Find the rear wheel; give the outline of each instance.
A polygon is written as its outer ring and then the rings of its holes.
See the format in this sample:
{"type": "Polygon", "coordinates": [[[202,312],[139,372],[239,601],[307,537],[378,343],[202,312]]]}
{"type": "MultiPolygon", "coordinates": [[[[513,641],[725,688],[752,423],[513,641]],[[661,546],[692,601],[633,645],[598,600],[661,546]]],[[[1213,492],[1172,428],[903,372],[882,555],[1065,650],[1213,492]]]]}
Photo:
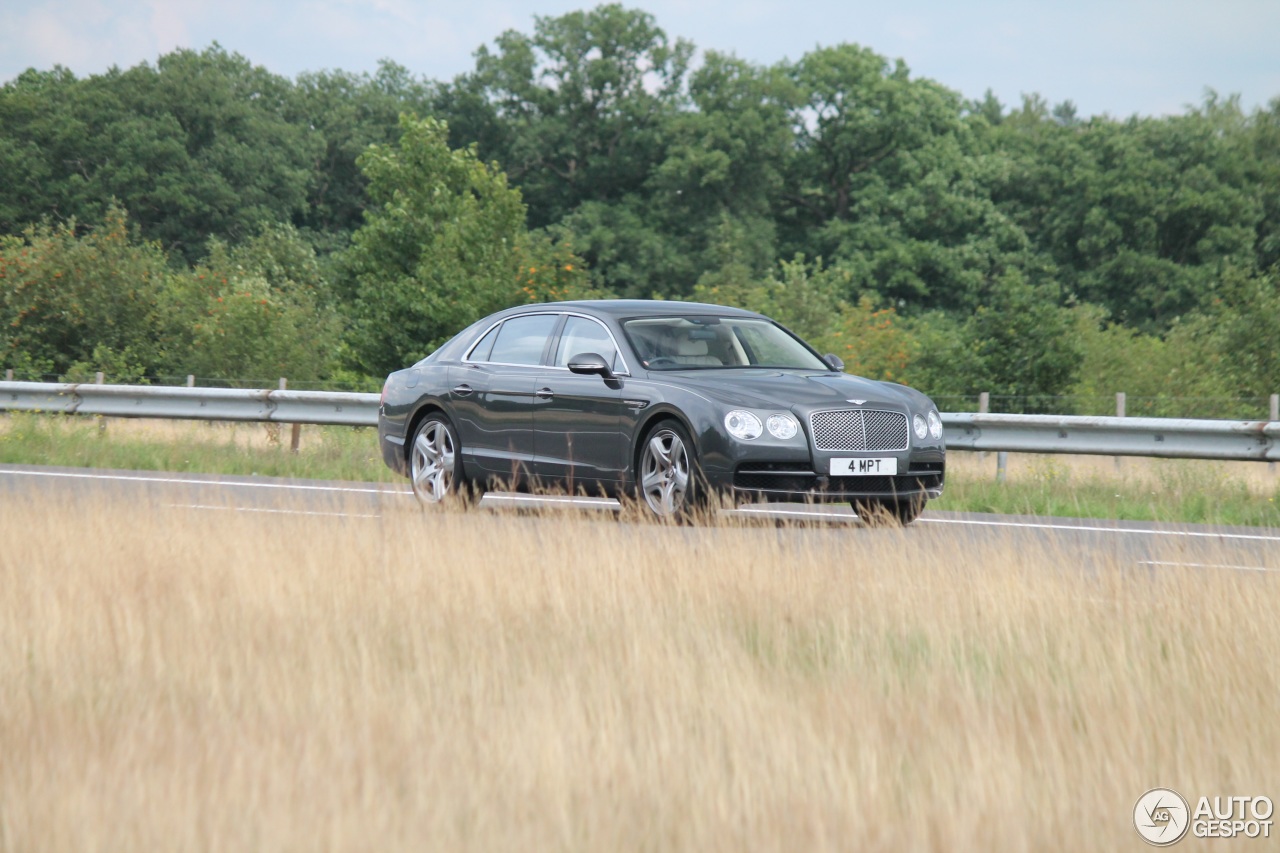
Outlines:
{"type": "Polygon", "coordinates": [[[696,458],[692,442],[684,428],[675,421],[662,421],[647,434],[639,455],[636,480],[640,497],[655,516],[664,519],[688,519],[699,496],[695,472],[696,458]]]}
{"type": "Polygon", "coordinates": [[[460,447],[455,430],[446,416],[441,413],[434,413],[425,418],[416,429],[410,449],[410,480],[415,495],[423,504],[438,504],[457,496],[465,484],[461,462],[460,447]]]}
{"type": "Polygon", "coordinates": [[[864,524],[871,527],[906,526],[915,521],[922,513],[925,503],[924,499],[905,499],[898,501],[852,501],[852,508],[864,524]]]}

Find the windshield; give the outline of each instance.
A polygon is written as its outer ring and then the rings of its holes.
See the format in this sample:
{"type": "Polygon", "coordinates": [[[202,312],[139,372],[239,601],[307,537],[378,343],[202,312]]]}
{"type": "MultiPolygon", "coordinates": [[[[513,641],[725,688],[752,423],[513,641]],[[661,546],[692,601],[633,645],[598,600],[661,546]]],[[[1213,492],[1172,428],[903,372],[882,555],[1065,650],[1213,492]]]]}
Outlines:
{"type": "Polygon", "coordinates": [[[713,369],[759,367],[787,369],[830,370],[829,366],[799,339],[771,321],[750,317],[674,316],[633,319],[622,322],[624,331],[644,367],[651,370],[713,369]]]}

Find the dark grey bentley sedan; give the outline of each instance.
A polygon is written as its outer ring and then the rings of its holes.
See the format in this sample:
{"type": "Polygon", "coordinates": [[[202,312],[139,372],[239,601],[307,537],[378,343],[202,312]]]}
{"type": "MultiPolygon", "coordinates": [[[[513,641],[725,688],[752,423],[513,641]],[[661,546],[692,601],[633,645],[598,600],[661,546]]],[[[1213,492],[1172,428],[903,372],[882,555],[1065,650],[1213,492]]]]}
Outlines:
{"type": "Polygon", "coordinates": [[[435,503],[461,492],[496,488],[543,488],[579,494],[633,495],[658,516],[683,516],[712,494],[735,500],[850,502],[862,518],[895,518],[904,524],[916,519],[926,501],[943,493],[945,458],[941,417],[928,397],[907,387],[845,374],[839,358],[821,355],[781,325],[758,313],[714,305],[660,301],[606,300],[527,305],[502,311],[471,325],[419,363],[389,375],[383,390],[378,435],[385,462],[408,478],[421,501],[435,503]]]}

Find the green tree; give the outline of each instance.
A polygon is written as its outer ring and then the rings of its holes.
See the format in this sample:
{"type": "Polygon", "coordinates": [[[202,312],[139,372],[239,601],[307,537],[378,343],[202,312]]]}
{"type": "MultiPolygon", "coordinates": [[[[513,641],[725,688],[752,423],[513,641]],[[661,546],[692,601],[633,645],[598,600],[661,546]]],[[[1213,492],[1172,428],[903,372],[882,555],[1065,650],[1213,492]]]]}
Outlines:
{"type": "Polygon", "coordinates": [[[639,219],[662,239],[668,260],[648,282],[634,274],[630,280],[642,285],[637,292],[684,296],[689,283],[720,266],[726,240],[734,241],[733,253],[757,276],[765,275],[774,264],[777,252],[777,231],[773,213],[786,185],[786,170],[795,145],[790,125],[794,88],[780,68],[760,68],[738,58],[709,51],[689,82],[692,107],[673,116],[666,125],[666,154],[646,183],[639,219]]]}
{"type": "MultiPolygon", "coordinates": [[[[989,390],[995,396],[1032,398],[1063,395],[1070,386],[1083,359],[1078,344],[1071,334],[1071,320],[1068,311],[1057,306],[1052,294],[1028,284],[1018,272],[1014,271],[1003,276],[992,291],[988,303],[979,307],[964,325],[964,336],[976,358],[979,373],[974,377],[976,390],[989,390]]],[[[1035,400],[1029,399],[1023,405],[1034,411],[1038,406],[1035,400]]]]}
{"type": "Polygon", "coordinates": [[[510,126],[510,147],[502,160],[510,175],[536,205],[530,208],[530,221],[536,228],[555,223],[587,200],[615,200],[640,188],[661,156],[664,122],[678,103],[693,47],[681,39],[672,44],[650,14],[610,4],[557,17],[537,17],[533,36],[509,30],[497,39],[494,52],[483,46],[477,52],[475,81],[500,118],[510,126]]]}
{"type": "Polygon", "coordinates": [[[1264,228],[1263,172],[1245,137],[1249,123],[1232,100],[1222,101],[1211,95],[1202,108],[1183,116],[1063,122],[1051,114],[1042,99],[1029,98],[995,130],[991,144],[1004,153],[1009,167],[988,183],[999,208],[1021,226],[1039,251],[1052,260],[1065,302],[1071,298],[1105,306],[1113,319],[1148,332],[1162,333],[1180,315],[1195,307],[1226,265],[1238,266],[1254,264],[1264,228]]]}
{"type": "Polygon", "coordinates": [[[495,310],[522,302],[547,289],[565,293],[584,276],[581,265],[531,243],[524,226],[525,210],[519,191],[509,187],[502,171],[479,160],[474,149],[449,149],[447,126],[437,120],[401,116],[401,136],[396,146],[373,146],[360,158],[373,203],[361,228],[355,234],[347,258],[354,286],[350,342],[357,367],[370,375],[381,375],[420,359],[467,324],[495,310]],[[550,268],[556,279],[537,278],[540,261],[544,277],[549,272],[543,257],[559,261],[550,268]]]}
{"type": "Polygon", "coordinates": [[[1226,396],[1261,398],[1280,392],[1280,325],[1280,267],[1264,273],[1256,273],[1246,268],[1225,269],[1200,315],[1189,318],[1183,333],[1193,340],[1207,344],[1211,355],[1202,362],[1219,364],[1217,374],[1224,381],[1226,396]]]}
{"type": "Polygon", "coordinates": [[[1202,334],[1198,312],[1188,313],[1164,336],[1143,332],[1106,319],[1105,308],[1082,304],[1071,310],[1075,321],[1072,334],[1079,343],[1083,359],[1070,392],[1076,403],[1074,413],[1103,415],[1114,414],[1114,393],[1125,392],[1127,396],[1127,413],[1132,416],[1181,417],[1203,417],[1210,414],[1202,401],[1232,395],[1223,378],[1219,360],[1202,334]]]}
{"type": "Polygon", "coordinates": [[[963,320],[935,313],[912,325],[918,343],[909,371],[910,382],[938,396],[969,395],[986,390],[999,399],[992,404],[1010,411],[1053,411],[1060,401],[1046,399],[1067,393],[1076,379],[1083,355],[1073,331],[1073,318],[1068,310],[1058,307],[1047,287],[1030,285],[1018,271],[1011,271],[1002,276],[991,290],[985,303],[963,320]]]}
{"type": "Polygon", "coordinates": [[[214,45],[202,52],[179,50],[161,57],[153,67],[145,63],[125,71],[116,69],[78,81],[62,68],[49,73],[26,72],[0,89],[0,113],[5,119],[0,157],[42,179],[37,193],[26,180],[0,182],[0,214],[11,232],[45,218],[99,222],[117,200],[144,236],[191,260],[199,258],[210,235],[238,242],[255,232],[263,221],[287,221],[303,212],[320,140],[313,129],[289,121],[290,82],[214,45]]]}
{"type": "Polygon", "coordinates": [[[313,150],[305,212],[297,219],[316,247],[328,251],[343,248],[352,232],[361,225],[366,199],[367,181],[356,160],[370,144],[393,144],[399,135],[398,116],[404,112],[429,114],[437,87],[413,76],[407,69],[388,60],[380,61],[376,74],[357,74],[335,70],[299,74],[291,95],[287,115],[292,124],[313,128],[324,143],[313,150]]]}
{"type": "Polygon", "coordinates": [[[284,375],[294,381],[311,381],[326,378],[336,369],[343,328],[321,275],[314,251],[292,226],[265,226],[260,233],[234,248],[212,240],[210,255],[190,271],[174,275],[166,303],[171,325],[179,331],[182,347],[176,347],[167,367],[172,371],[231,381],[243,385],[260,386],[284,375]]]}
{"type": "Polygon", "coordinates": [[[791,185],[778,216],[784,224],[784,251],[820,255],[851,270],[857,286],[906,305],[965,309],[981,302],[994,282],[1009,270],[1036,270],[1025,234],[994,206],[982,180],[986,165],[976,156],[980,147],[963,117],[965,106],[957,94],[927,79],[912,79],[903,61],[892,63],[868,49],[849,44],[812,51],[788,69],[798,93],[793,122],[798,148],[791,185]]]}
{"type": "Polygon", "coordinates": [[[164,252],[156,242],[137,242],[131,237],[126,213],[112,206],[102,224],[78,236],[78,223],[73,220],[65,225],[29,227],[21,236],[0,236],[0,360],[7,365],[37,364],[57,374],[67,374],[74,365],[81,373],[96,364],[114,374],[140,375],[152,372],[165,362],[172,343],[172,330],[164,322],[163,304],[169,271],[164,252]]]}
{"type": "Polygon", "coordinates": [[[1257,269],[1272,269],[1280,265],[1280,96],[1273,98],[1266,110],[1258,110],[1250,123],[1243,144],[1247,149],[1246,180],[1259,191],[1264,216],[1258,224],[1257,247],[1257,269]]]}

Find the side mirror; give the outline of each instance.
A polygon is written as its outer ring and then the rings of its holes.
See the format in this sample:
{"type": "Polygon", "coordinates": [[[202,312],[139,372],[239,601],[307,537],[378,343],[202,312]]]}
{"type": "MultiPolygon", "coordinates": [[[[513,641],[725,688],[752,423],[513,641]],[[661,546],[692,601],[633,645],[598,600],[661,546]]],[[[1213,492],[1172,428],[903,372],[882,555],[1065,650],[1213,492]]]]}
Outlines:
{"type": "Polygon", "coordinates": [[[568,363],[568,368],[573,374],[588,375],[597,375],[607,380],[614,378],[614,373],[606,360],[600,355],[596,353],[581,353],[571,357],[568,363]]]}
{"type": "Polygon", "coordinates": [[[845,366],[843,360],[837,355],[829,353],[823,356],[823,361],[833,370],[839,372],[843,372],[845,366]]]}

